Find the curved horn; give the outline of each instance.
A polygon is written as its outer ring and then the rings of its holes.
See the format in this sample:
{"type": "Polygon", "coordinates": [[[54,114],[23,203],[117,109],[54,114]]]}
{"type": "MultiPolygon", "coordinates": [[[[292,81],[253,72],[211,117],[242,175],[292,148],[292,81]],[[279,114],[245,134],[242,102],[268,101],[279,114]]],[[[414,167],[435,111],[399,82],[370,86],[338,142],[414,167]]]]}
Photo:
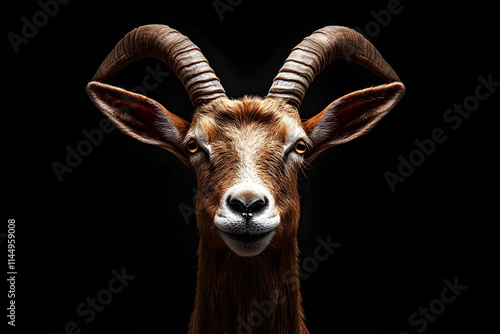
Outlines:
{"type": "Polygon", "coordinates": [[[363,66],[389,83],[400,80],[392,68],[383,58],[374,46],[359,33],[351,29],[340,26],[328,26],[314,32],[294,48],[275,78],[267,97],[284,98],[298,109],[301,104],[307,90],[314,79],[325,67],[335,60],[340,59],[351,60],[363,66]]]}
{"type": "Polygon", "coordinates": [[[138,59],[149,57],[157,58],[165,63],[180,79],[188,93],[194,107],[217,98],[227,96],[219,80],[198,47],[188,38],[177,31],[165,25],[146,25],[137,28],[126,34],[117,44],[100,66],[92,80],[103,82],[126,65],[138,59]]]}

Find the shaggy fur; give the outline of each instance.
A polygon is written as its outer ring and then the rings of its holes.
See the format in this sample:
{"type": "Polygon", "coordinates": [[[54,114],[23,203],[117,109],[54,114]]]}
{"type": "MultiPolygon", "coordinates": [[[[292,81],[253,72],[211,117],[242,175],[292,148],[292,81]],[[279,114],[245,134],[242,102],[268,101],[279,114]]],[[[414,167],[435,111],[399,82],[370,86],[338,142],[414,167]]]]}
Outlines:
{"type": "Polygon", "coordinates": [[[283,99],[273,98],[244,97],[240,100],[219,98],[196,108],[191,124],[169,112],[154,100],[105,84],[93,82],[88,85],[88,93],[97,106],[124,132],[147,143],[160,146],[175,154],[196,173],[198,185],[196,212],[200,240],[198,252],[198,274],[194,309],[189,326],[189,334],[260,333],[307,334],[301,300],[298,261],[297,235],[300,215],[299,195],[297,188],[298,175],[303,165],[329,147],[352,139],[367,132],[390,110],[403,94],[404,86],[398,82],[370,88],[349,94],[335,101],[316,116],[302,123],[297,110],[283,99]],[[227,247],[214,223],[214,218],[226,191],[248,177],[251,172],[273,196],[281,220],[270,243],[258,256],[240,257],[227,247]],[[306,154],[299,154],[293,150],[297,140],[303,140],[307,148],[306,154]],[[194,154],[187,151],[187,143],[195,139],[200,148],[194,154]]]}
{"type": "Polygon", "coordinates": [[[383,59],[374,46],[353,30],[343,27],[331,26],[318,30],[296,47],[275,79],[267,98],[245,97],[240,100],[229,99],[216,76],[197,47],[178,32],[166,26],[150,25],[136,28],[122,39],[104,61],[87,87],[87,92],[94,103],[123,132],[146,143],[159,146],[173,153],[196,174],[198,185],[196,213],[200,239],[198,253],[198,273],[194,309],[189,326],[189,334],[307,334],[301,302],[298,260],[297,236],[300,213],[297,177],[303,165],[311,161],[326,148],[346,142],[366,133],[391,110],[403,95],[405,88],[393,70],[383,59]],[[192,100],[195,111],[191,124],[170,112],[154,100],[104,83],[108,77],[133,60],[151,56],[161,59],[179,76],[192,100]],[[321,112],[307,121],[301,122],[298,109],[309,85],[317,74],[331,62],[344,56],[369,69],[389,83],[351,93],[334,101],[321,112]],[[224,229],[228,225],[249,231],[252,223],[266,233],[255,233],[262,243],[246,240],[235,245],[224,229]],[[239,212],[230,196],[235,194],[235,188],[241,191],[239,212]],[[250,212],[257,201],[261,212],[250,212]],[[250,251],[238,247],[242,244],[254,248],[250,251]],[[251,198],[241,205],[241,197],[251,198]]]}
{"type": "Polygon", "coordinates": [[[193,160],[198,179],[197,218],[200,235],[198,277],[195,307],[189,328],[190,333],[306,333],[299,289],[297,233],[300,214],[297,186],[297,173],[303,160],[285,156],[284,145],[293,126],[301,127],[298,115],[291,107],[278,101],[247,97],[239,101],[219,100],[199,110],[193,119],[192,128],[201,128],[211,146],[210,158],[205,151],[193,160]],[[262,253],[253,257],[239,257],[225,245],[213,223],[215,213],[219,205],[220,199],[227,189],[238,182],[239,159],[237,153],[245,150],[257,166],[262,180],[275,198],[280,214],[281,222],[271,243],[262,253]]]}

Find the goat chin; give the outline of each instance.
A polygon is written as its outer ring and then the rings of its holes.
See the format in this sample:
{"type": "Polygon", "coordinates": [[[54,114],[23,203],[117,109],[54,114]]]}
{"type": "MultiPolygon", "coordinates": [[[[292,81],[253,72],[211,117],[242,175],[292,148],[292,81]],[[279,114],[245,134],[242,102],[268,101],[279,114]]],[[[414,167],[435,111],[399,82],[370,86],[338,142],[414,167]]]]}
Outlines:
{"type": "MultiPolygon", "coordinates": [[[[225,244],[235,253],[240,256],[245,256],[247,257],[259,255],[270,243],[275,233],[274,231],[281,221],[279,215],[274,215],[270,217],[264,217],[261,215],[248,220],[234,217],[229,218],[224,216],[216,215],[214,221],[225,244]]],[[[235,216],[233,213],[229,216],[235,216]]]]}
{"type": "Polygon", "coordinates": [[[224,241],[231,250],[238,255],[244,257],[249,257],[256,256],[262,252],[268,246],[272,239],[274,235],[274,230],[263,234],[255,235],[245,235],[239,236],[231,235],[225,232],[220,231],[221,236],[224,241]]]}

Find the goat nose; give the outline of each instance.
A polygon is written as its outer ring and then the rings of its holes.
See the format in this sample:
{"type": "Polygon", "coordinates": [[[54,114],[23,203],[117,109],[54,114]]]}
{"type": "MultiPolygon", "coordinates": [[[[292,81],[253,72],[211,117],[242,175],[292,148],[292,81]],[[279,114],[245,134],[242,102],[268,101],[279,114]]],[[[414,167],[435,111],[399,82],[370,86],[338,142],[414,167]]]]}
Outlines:
{"type": "Polygon", "coordinates": [[[228,204],[234,211],[239,213],[247,219],[252,218],[253,214],[257,213],[265,208],[268,204],[268,200],[264,197],[254,197],[247,200],[237,196],[229,196],[228,199],[228,204]]]}

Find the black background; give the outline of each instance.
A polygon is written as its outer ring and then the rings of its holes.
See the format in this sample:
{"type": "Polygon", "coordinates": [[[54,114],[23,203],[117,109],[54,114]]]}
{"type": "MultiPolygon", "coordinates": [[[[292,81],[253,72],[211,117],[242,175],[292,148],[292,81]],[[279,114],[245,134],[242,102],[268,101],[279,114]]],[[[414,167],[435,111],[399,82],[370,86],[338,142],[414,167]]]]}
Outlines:
{"type": "MultiPolygon", "coordinates": [[[[237,1],[220,19],[211,1],[74,1],[64,4],[16,54],[6,36],[10,31],[20,35],[24,16],[30,20],[42,7],[34,0],[4,4],[3,60],[4,76],[2,116],[4,191],[2,233],[6,233],[7,219],[16,218],[16,256],[17,263],[16,300],[16,332],[60,333],[68,322],[75,321],[83,333],[185,333],[193,303],[196,273],[197,230],[194,215],[185,220],[178,206],[191,207],[196,179],[172,154],[112,131],[60,182],[52,167],[54,161],[65,163],[68,146],[74,149],[86,138],[81,131],[97,129],[103,116],[85,94],[84,87],[115,43],[136,26],[153,23],[166,24],[184,33],[200,47],[231,98],[251,94],[264,96],[291,49],[313,31],[327,25],[345,25],[371,34],[370,38],[407,86],[407,94],[391,113],[368,135],[322,153],[299,179],[302,215],[299,238],[302,259],[312,256],[320,238],[328,238],[342,245],[301,283],[308,327],[311,333],[416,333],[407,318],[440,296],[446,279],[468,286],[466,290],[425,328],[425,333],[484,332],[496,316],[497,256],[497,169],[496,125],[499,88],[454,131],[443,119],[444,112],[475,93],[479,76],[500,81],[498,62],[498,20],[493,2],[454,2],[447,5],[434,2],[401,0],[402,10],[377,30],[373,13],[387,8],[389,1],[237,1]],[[428,139],[435,128],[443,128],[448,138],[392,192],[383,176],[386,171],[397,173],[400,155],[406,158],[417,148],[413,141],[428,139]],[[124,268],[136,278],[87,324],[76,312],[77,306],[107,287],[114,269],[124,268]]],[[[360,66],[340,61],[327,68],[311,85],[300,112],[305,120],[320,111],[334,99],[352,91],[382,82],[360,66]]],[[[188,120],[192,112],[189,99],[175,75],[169,75],[149,95],[188,120]]],[[[157,60],[141,60],[125,68],[109,82],[131,89],[143,81],[146,66],[157,67],[157,60]]],[[[8,262],[6,248],[2,247],[2,261],[8,262]]],[[[1,308],[7,308],[6,285],[1,308]]]]}

